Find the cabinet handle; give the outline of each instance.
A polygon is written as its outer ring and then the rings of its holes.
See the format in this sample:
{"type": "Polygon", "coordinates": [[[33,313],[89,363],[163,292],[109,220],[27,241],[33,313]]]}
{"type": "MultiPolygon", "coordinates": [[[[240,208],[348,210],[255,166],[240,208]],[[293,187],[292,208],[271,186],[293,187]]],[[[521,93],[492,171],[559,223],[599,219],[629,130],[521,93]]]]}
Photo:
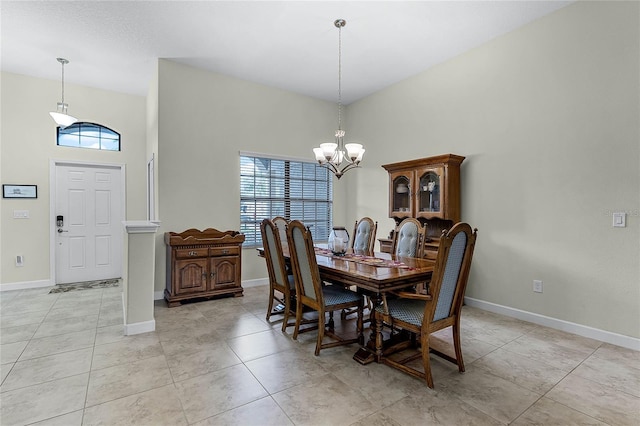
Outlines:
{"type": "Polygon", "coordinates": [[[198,252],[197,254],[197,251],[190,251],[189,254],[189,256],[197,256],[198,252]]]}
{"type": "Polygon", "coordinates": [[[210,275],[211,278],[214,278],[215,274],[215,272],[211,272],[210,275]]]}
{"type": "Polygon", "coordinates": [[[224,254],[228,254],[229,252],[229,250],[227,249],[223,249],[222,253],[224,254]]]}

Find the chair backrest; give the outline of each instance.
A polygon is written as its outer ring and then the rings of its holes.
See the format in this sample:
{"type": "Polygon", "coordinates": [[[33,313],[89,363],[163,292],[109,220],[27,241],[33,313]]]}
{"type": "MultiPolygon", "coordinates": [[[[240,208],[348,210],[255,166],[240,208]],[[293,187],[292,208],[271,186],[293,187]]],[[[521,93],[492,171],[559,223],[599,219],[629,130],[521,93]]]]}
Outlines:
{"type": "Polygon", "coordinates": [[[353,237],[351,244],[351,247],[354,252],[360,252],[373,253],[374,251],[375,240],[377,229],[377,222],[374,222],[370,217],[364,217],[355,222],[353,237]]]}
{"type": "Polygon", "coordinates": [[[421,224],[416,218],[406,218],[397,227],[394,233],[392,252],[395,256],[410,257],[422,257],[424,249],[424,239],[426,232],[426,227],[421,224]]]}
{"type": "Polygon", "coordinates": [[[286,229],[287,226],[289,222],[287,219],[281,216],[277,216],[272,219],[272,221],[276,226],[280,236],[280,240],[283,247],[286,247],[288,244],[286,229]]]}
{"type": "Polygon", "coordinates": [[[281,291],[285,292],[289,292],[289,282],[288,282],[286,266],[281,244],[280,235],[274,222],[268,219],[264,219],[260,226],[263,244],[265,258],[266,260],[270,283],[275,286],[281,291]]]}
{"type": "Polygon", "coordinates": [[[321,286],[322,284],[316,259],[314,246],[311,231],[306,228],[303,223],[297,220],[292,220],[287,227],[287,232],[289,247],[290,258],[296,287],[296,293],[303,303],[308,304],[309,302],[322,306],[324,302],[321,286]]]}
{"type": "Polygon", "coordinates": [[[434,273],[431,281],[429,289],[434,301],[425,305],[424,321],[435,322],[459,314],[461,308],[466,287],[477,236],[477,229],[472,230],[468,223],[457,223],[448,231],[443,231],[439,246],[434,273]]]}

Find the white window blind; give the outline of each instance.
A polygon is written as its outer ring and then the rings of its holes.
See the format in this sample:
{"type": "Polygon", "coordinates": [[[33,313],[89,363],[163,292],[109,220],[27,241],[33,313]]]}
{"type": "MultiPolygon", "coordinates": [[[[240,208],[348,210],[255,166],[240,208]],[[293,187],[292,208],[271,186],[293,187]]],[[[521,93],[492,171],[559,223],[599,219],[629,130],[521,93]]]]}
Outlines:
{"type": "Polygon", "coordinates": [[[315,163],[293,160],[269,158],[241,154],[240,159],[240,231],[246,235],[244,246],[261,246],[260,224],[263,219],[282,216],[290,220],[300,220],[311,229],[314,241],[327,241],[331,229],[332,217],[332,177],[329,171],[315,163]]]}

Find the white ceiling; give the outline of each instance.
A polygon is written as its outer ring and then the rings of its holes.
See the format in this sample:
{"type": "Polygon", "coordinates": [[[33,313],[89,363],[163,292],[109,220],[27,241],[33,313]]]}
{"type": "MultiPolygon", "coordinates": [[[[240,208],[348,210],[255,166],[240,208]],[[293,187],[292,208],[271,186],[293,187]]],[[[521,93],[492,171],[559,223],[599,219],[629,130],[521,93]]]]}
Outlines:
{"type": "Polygon", "coordinates": [[[185,1],[11,1],[1,0],[1,69],[5,71],[56,80],[60,80],[61,68],[55,57],[66,57],[70,62],[65,68],[65,82],[145,96],[157,58],[164,58],[267,85],[331,101],[337,100],[338,31],[332,22],[339,17],[348,22],[342,31],[343,60],[342,79],[343,103],[347,104],[444,61],[567,5],[570,1],[185,1]]]}

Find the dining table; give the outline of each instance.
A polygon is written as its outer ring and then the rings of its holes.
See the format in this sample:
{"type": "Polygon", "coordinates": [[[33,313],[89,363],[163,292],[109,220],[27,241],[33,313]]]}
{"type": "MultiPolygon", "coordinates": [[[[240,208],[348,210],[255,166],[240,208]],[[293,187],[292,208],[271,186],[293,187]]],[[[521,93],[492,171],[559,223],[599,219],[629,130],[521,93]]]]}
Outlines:
{"type": "MultiPolygon", "coordinates": [[[[316,246],[316,259],[321,279],[336,285],[355,286],[359,292],[370,297],[373,307],[370,313],[370,335],[368,340],[355,354],[353,358],[362,364],[367,364],[376,360],[376,353],[380,353],[384,349],[376,347],[376,322],[374,316],[375,307],[380,304],[384,293],[407,288],[430,281],[435,265],[434,260],[424,258],[400,257],[387,253],[376,252],[372,253],[367,253],[348,251],[344,254],[335,254],[321,246],[316,246]]],[[[289,258],[288,248],[283,246],[283,252],[285,259],[289,258]]],[[[259,255],[264,256],[263,248],[258,248],[259,255]]]]}

